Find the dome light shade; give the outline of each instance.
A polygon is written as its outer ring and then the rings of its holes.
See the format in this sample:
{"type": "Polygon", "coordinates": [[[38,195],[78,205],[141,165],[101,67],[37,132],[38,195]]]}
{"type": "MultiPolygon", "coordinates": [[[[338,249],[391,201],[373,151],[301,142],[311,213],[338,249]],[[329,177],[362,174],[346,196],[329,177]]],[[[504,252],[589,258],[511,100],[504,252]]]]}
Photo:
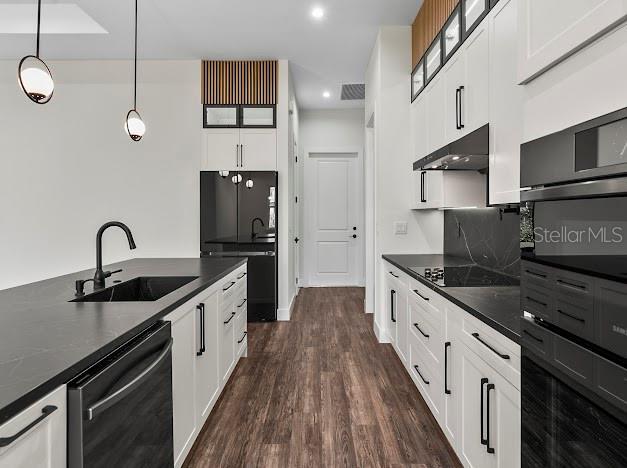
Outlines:
{"type": "Polygon", "coordinates": [[[225,170],[221,170],[220,172],[219,170],[219,175],[223,178],[224,178],[228,177],[229,173],[229,171],[225,170]]]}
{"type": "Polygon", "coordinates": [[[252,189],[254,185],[254,183],[252,179],[248,179],[245,184],[248,189],[252,189]]]}
{"type": "Polygon", "coordinates": [[[142,138],[146,131],[146,127],[139,113],[134,109],[133,109],[128,112],[126,119],[125,125],[125,129],[128,134],[133,141],[138,141],[142,138]]]}
{"type": "Polygon", "coordinates": [[[54,90],[54,82],[50,70],[42,60],[37,57],[31,55],[23,58],[20,63],[18,73],[19,84],[26,95],[35,103],[42,104],[49,102],[52,97],[54,90]]]}
{"type": "Polygon", "coordinates": [[[241,174],[233,175],[231,179],[234,184],[239,184],[242,180],[242,178],[241,174]]]}

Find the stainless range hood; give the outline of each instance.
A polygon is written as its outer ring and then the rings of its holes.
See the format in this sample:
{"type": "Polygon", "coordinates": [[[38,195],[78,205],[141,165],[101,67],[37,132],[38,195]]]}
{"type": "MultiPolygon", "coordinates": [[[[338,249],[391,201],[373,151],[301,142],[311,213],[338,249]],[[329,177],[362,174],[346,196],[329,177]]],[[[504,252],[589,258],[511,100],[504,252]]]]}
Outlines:
{"type": "Polygon", "coordinates": [[[416,161],[413,165],[413,170],[463,170],[484,172],[488,169],[489,163],[488,155],[489,153],[489,123],[482,127],[416,161]]]}

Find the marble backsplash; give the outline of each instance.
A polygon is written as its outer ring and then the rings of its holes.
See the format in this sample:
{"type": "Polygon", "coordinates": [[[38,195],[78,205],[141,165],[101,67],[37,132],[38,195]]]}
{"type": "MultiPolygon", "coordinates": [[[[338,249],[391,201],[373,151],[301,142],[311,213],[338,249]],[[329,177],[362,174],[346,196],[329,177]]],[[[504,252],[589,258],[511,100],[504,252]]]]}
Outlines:
{"type": "Polygon", "coordinates": [[[501,218],[499,208],[480,208],[476,209],[446,210],[444,216],[444,254],[466,258],[475,263],[511,275],[520,276],[520,249],[519,220],[520,216],[516,213],[503,213],[501,218]]]}

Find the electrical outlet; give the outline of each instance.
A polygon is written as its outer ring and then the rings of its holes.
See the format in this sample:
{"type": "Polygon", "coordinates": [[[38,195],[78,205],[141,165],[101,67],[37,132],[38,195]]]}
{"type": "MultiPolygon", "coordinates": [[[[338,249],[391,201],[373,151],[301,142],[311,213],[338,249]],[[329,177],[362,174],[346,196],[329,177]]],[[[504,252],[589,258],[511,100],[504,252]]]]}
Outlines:
{"type": "Polygon", "coordinates": [[[407,226],[407,222],[394,222],[394,231],[395,235],[407,235],[407,231],[408,227],[407,226]]]}

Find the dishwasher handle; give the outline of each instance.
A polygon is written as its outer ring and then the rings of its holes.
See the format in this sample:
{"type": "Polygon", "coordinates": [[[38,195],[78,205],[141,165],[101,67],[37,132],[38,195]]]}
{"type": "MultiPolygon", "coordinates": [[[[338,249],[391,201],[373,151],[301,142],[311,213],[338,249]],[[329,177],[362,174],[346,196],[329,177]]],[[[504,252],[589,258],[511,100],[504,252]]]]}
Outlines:
{"type": "Polygon", "coordinates": [[[173,345],[173,338],[170,338],[166,345],[161,350],[157,358],[136,377],[130,382],[113,393],[95,403],[85,410],[85,416],[87,420],[91,420],[99,414],[112,406],[127,396],[131,392],[157,369],[159,365],[163,362],[170,353],[173,345]]]}

